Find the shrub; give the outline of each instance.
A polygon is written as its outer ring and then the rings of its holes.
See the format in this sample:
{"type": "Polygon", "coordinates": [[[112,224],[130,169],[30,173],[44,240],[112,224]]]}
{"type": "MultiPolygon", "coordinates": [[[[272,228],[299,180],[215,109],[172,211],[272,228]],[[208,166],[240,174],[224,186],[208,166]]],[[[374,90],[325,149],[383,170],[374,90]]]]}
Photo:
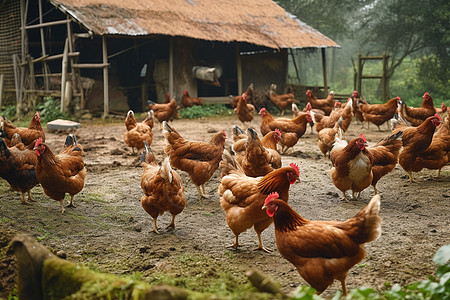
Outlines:
{"type": "Polygon", "coordinates": [[[227,116],[233,114],[233,110],[226,107],[226,105],[220,104],[210,104],[206,105],[199,106],[195,105],[188,108],[184,108],[179,111],[179,117],[184,118],[190,119],[207,117],[214,116],[227,116]]]}

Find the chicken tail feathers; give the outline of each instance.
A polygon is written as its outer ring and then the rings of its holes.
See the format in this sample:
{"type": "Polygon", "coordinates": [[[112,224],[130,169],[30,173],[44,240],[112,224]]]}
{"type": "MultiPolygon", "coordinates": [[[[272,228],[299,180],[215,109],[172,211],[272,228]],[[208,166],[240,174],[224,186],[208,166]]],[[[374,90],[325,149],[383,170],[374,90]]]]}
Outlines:
{"type": "Polygon", "coordinates": [[[238,164],[236,162],[229,152],[225,149],[222,156],[222,160],[219,165],[219,169],[221,170],[221,178],[232,173],[241,174],[241,175],[245,175],[245,174],[241,166],[238,164]]]}
{"type": "Polygon", "coordinates": [[[66,138],[64,146],[66,148],[72,146],[76,144],[76,139],[75,135],[71,134],[69,134],[66,138]]]}
{"type": "Polygon", "coordinates": [[[9,151],[5,142],[3,139],[3,138],[0,137],[0,157],[4,157],[9,158],[11,154],[9,151]]]}
{"type": "Polygon", "coordinates": [[[244,132],[239,126],[235,125],[232,127],[233,133],[233,134],[237,136],[237,135],[244,134],[244,132]]]}
{"type": "Polygon", "coordinates": [[[381,223],[382,219],[379,215],[381,200],[380,195],[375,195],[370,201],[367,206],[360,211],[354,218],[350,219],[348,224],[357,230],[349,233],[352,239],[356,242],[362,244],[372,241],[376,240],[381,234],[381,223]]]}

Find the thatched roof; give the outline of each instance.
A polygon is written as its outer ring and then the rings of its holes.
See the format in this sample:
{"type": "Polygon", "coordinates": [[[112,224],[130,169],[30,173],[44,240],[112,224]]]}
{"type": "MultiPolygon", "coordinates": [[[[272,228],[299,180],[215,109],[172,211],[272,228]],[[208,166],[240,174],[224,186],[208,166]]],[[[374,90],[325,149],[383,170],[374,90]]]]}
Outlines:
{"type": "Polygon", "coordinates": [[[179,36],[212,41],[233,42],[243,42],[277,49],[279,48],[340,47],[335,42],[311,27],[302,22],[279,6],[271,0],[50,0],[50,2],[66,13],[96,35],[118,35],[135,36],[156,35],[179,36]]]}

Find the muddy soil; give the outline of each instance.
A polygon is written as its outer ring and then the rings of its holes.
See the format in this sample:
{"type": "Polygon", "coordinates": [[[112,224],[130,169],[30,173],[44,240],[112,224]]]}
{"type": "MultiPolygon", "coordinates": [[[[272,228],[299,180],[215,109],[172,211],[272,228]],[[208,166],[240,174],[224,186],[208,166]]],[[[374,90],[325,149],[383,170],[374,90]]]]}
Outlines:
{"type": "MultiPolygon", "coordinates": [[[[123,142],[125,127],[122,120],[106,124],[84,122],[75,132],[86,153],[84,157],[87,170],[86,182],[83,191],[74,197],[76,208],[66,208],[66,213],[61,215],[58,202],[48,198],[38,185],[31,192],[38,201],[28,205],[21,205],[18,193],[11,191],[4,180],[0,180],[0,229],[5,237],[17,232],[25,232],[39,239],[42,244],[72,261],[82,263],[97,270],[119,274],[141,273],[143,280],[155,272],[178,273],[179,256],[207,257],[212,272],[220,272],[223,267],[245,281],[244,271],[256,266],[280,284],[282,291],[289,293],[304,282],[293,266],[282,257],[276,248],[273,225],[263,232],[262,237],[266,247],[273,249],[272,254],[253,250],[257,245],[256,233],[251,229],[239,236],[243,247],[236,251],[225,247],[234,242],[234,236],[226,224],[223,211],[220,206],[217,191],[220,180],[218,170],[205,186],[210,199],[199,199],[196,188],[184,172],[179,171],[185,187],[186,209],[175,218],[176,229],[165,229],[170,222],[170,213],[157,218],[161,235],[147,232],[153,228],[153,220],[141,207],[140,200],[143,193],[140,185],[142,170],[135,155],[123,142]]],[[[350,289],[365,285],[381,290],[394,283],[405,284],[424,279],[436,270],[431,258],[438,248],[450,242],[450,174],[448,166],[443,169],[439,178],[436,171],[425,170],[416,174],[418,183],[409,183],[405,172],[398,165],[394,171],[380,180],[377,187],[382,198],[381,213],[383,220],[381,238],[367,245],[367,257],[349,271],[346,285],[350,289]]],[[[289,204],[305,218],[313,220],[344,220],[356,214],[373,197],[373,189],[369,188],[363,191],[359,200],[340,202],[341,194],[333,184],[330,175],[331,162],[323,157],[317,145],[317,134],[310,134],[309,129],[289,154],[283,156],[283,166],[295,161],[299,164],[301,182],[291,186],[289,204]]],[[[240,125],[235,116],[220,118],[209,118],[198,120],[175,120],[172,125],[188,140],[209,140],[214,133],[225,129],[228,135],[227,146],[231,145],[231,129],[234,124],[240,125]]],[[[15,271],[12,262],[12,253],[8,252],[1,260],[0,297],[7,297],[13,288],[15,271]]],[[[364,132],[370,145],[390,134],[385,124],[381,133],[377,128],[363,129],[355,121],[346,133],[348,140],[364,132]]],[[[153,150],[158,160],[162,161],[164,141],[157,122],[154,129],[153,150]]],[[[61,149],[67,133],[46,133],[47,144],[56,152],[61,149]]],[[[336,281],[323,295],[330,298],[341,286],[336,281]]],[[[251,124],[259,130],[260,117],[256,116],[251,124]]],[[[206,269],[200,263],[199,270],[206,269]]]]}

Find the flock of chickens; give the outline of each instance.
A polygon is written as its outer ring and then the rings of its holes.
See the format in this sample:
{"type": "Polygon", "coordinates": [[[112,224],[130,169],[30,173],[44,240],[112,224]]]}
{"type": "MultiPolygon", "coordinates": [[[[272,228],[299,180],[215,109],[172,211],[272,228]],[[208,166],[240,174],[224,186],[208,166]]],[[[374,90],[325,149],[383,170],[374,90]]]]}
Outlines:
{"type": "MultiPolygon", "coordinates": [[[[276,86],[272,85],[269,94],[270,99],[282,112],[291,105],[293,113],[292,118],[274,118],[264,106],[259,110],[261,140],[255,129],[250,126],[245,131],[238,126],[232,128],[233,145],[229,150],[225,148],[226,130],[216,133],[209,142],[187,140],[168,122],[175,117],[179,107],[174,98],[161,104],[150,103],[148,117],[141,122],[137,122],[132,111],[126,115],[124,143],[141,153],[143,171],[141,185],[144,195],[141,199],[142,208],[154,219],[154,232],[158,233],[157,217],[167,211],[173,216],[169,227],[175,227],[175,218],[186,206],[183,182],[176,170],[185,171],[196,187],[200,198],[208,198],[204,186],[219,167],[221,180],[218,190],[227,225],[235,235],[235,241],[230,247],[237,249],[240,245],[238,239],[240,234],[253,227],[258,236],[258,246],[255,250],[272,251],[263,246],[261,234],[273,221],[277,247],[280,253],[297,268],[301,276],[321,294],[335,279],[341,282],[344,296],[346,292],[345,280],[349,270],[366,256],[363,244],[375,240],[381,234],[380,201],[375,185],[382,177],[393,170],[398,162],[413,182],[412,172],[417,172],[424,168],[439,170],[450,162],[450,136],[449,113],[444,104],[437,110],[430,95],[426,92],[420,108],[408,107],[398,96],[383,104],[369,104],[355,91],[345,104],[335,100],[333,91],[324,99],[317,99],[311,91],[307,91],[307,105],[303,111],[298,110],[293,92],[280,95],[275,93],[276,86]],[[347,199],[346,191],[351,190],[354,197],[372,184],[375,194],[368,205],[348,221],[310,221],[303,218],[288,205],[290,186],[300,180],[300,170],[297,164],[282,166],[281,155],[293,147],[306,132],[308,125],[317,132],[320,151],[332,161],[331,177],[335,186],[343,193],[343,198],[347,199]],[[354,116],[362,123],[381,125],[386,122],[393,132],[370,148],[363,133],[347,142],[344,135],[354,116]],[[159,121],[165,141],[165,159],[159,165],[152,151],[154,117],[159,121]],[[444,123],[439,113],[448,115],[444,123]]],[[[33,201],[29,190],[40,183],[46,195],[59,202],[64,213],[63,199],[67,192],[71,197],[69,206],[73,206],[73,197],[83,189],[86,172],[82,157],[83,149],[72,134],[67,137],[63,150],[55,155],[45,143],[45,135],[40,123],[39,113],[37,111],[28,128],[17,128],[7,119],[2,116],[0,127],[0,177],[4,178],[13,189],[22,192],[22,203],[29,203],[24,199],[27,192],[29,201],[33,201]]],[[[254,90],[252,84],[243,95],[232,98],[237,118],[244,124],[252,121],[256,110],[253,104],[254,90]]],[[[201,99],[190,97],[184,90],[182,103],[184,107],[203,104],[201,99]]]]}

